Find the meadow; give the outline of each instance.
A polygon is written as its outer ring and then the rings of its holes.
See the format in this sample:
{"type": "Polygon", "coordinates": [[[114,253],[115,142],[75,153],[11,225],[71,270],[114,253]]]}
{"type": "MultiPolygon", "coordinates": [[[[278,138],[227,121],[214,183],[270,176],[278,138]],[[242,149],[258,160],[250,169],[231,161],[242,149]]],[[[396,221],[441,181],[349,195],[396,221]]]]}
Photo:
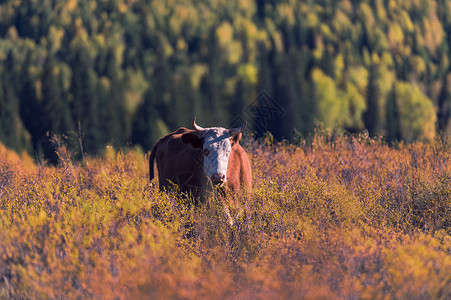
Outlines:
{"type": "Polygon", "coordinates": [[[237,197],[230,202],[229,209],[236,222],[233,226],[229,224],[220,200],[213,196],[203,206],[195,207],[173,193],[162,193],[155,182],[149,183],[147,155],[138,150],[117,151],[108,146],[103,156],[76,163],[63,145],[58,151],[60,162],[57,167],[35,163],[28,157],[0,148],[0,299],[291,299],[451,299],[451,152],[449,143],[443,138],[433,142],[389,145],[380,139],[318,131],[312,138],[294,143],[273,143],[270,138],[257,142],[249,140],[244,143],[252,163],[254,191],[248,200],[237,197]]]}

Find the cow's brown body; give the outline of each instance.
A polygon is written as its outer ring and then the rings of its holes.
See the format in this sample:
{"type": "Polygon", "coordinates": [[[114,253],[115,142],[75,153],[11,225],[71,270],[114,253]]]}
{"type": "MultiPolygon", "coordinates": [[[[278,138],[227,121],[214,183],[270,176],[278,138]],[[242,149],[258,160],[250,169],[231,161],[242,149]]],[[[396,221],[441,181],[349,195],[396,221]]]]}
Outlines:
{"type": "MultiPolygon", "coordinates": [[[[192,130],[185,128],[179,128],[178,130],[160,139],[156,144],[152,150],[149,158],[150,180],[154,179],[154,161],[156,161],[158,172],[160,190],[167,190],[176,187],[182,193],[203,201],[211,181],[207,176],[204,167],[204,157],[202,145],[195,145],[185,142],[182,137],[187,134],[192,135],[199,134],[199,130],[192,130]]],[[[239,132],[230,138],[231,149],[228,160],[226,181],[223,186],[227,192],[238,193],[243,190],[250,192],[252,188],[251,169],[247,154],[238,142],[241,137],[241,132],[239,132]]]]}
{"type": "Polygon", "coordinates": [[[227,170],[228,185],[227,183],[228,190],[234,193],[238,193],[244,189],[247,192],[251,192],[252,188],[252,181],[251,168],[248,156],[242,146],[237,142],[232,148],[229,160],[229,164],[227,170]]]}

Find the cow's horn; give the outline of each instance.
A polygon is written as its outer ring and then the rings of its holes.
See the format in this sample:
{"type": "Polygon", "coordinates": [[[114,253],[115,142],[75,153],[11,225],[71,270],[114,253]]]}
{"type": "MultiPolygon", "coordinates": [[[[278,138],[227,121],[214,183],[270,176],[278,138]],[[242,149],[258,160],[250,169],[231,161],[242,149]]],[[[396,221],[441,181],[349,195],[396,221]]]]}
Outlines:
{"type": "Polygon", "coordinates": [[[243,125],[240,127],[232,129],[230,129],[230,135],[232,135],[236,134],[240,132],[243,132],[247,125],[247,121],[245,121],[243,125]]]}
{"type": "Polygon", "coordinates": [[[204,128],[197,125],[196,122],[196,117],[194,117],[193,122],[193,128],[197,131],[203,131],[204,129],[204,128]]]}

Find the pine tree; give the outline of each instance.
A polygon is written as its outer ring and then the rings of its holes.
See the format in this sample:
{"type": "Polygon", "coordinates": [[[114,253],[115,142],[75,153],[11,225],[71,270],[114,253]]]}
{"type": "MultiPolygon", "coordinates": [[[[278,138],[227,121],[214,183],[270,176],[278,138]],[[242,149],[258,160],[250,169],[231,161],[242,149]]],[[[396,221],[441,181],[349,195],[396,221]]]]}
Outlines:
{"type": "Polygon", "coordinates": [[[148,150],[152,148],[156,141],[163,136],[163,132],[158,132],[160,131],[157,125],[158,115],[158,107],[156,103],[156,95],[153,91],[151,86],[147,91],[144,96],[144,100],[138,108],[134,119],[132,136],[132,140],[133,144],[137,144],[141,145],[144,149],[148,150]]]}
{"type": "Polygon", "coordinates": [[[7,147],[21,152],[25,146],[25,141],[20,138],[23,136],[23,130],[21,127],[19,112],[19,99],[16,93],[15,77],[16,69],[15,71],[16,63],[13,52],[14,51],[10,51],[7,56],[2,69],[0,66],[0,141],[7,147]]]}
{"type": "Polygon", "coordinates": [[[370,136],[372,137],[376,135],[380,129],[380,111],[379,107],[380,97],[380,90],[378,84],[379,73],[378,66],[374,63],[372,63],[369,68],[368,85],[367,84],[366,96],[367,108],[363,115],[363,119],[370,136]]]}
{"type": "Polygon", "coordinates": [[[191,86],[190,75],[186,70],[184,70],[173,76],[177,77],[172,80],[173,84],[173,90],[171,94],[171,104],[169,105],[173,108],[169,110],[167,115],[168,123],[173,124],[174,127],[187,126],[190,124],[194,115],[194,105],[195,99],[194,92],[191,86]]]}
{"type": "Polygon", "coordinates": [[[101,109],[96,92],[96,86],[97,78],[88,49],[84,46],[78,46],[75,50],[74,56],[72,60],[71,65],[73,72],[71,88],[71,92],[73,96],[72,108],[73,118],[75,122],[80,124],[83,137],[84,149],[88,154],[98,154],[105,145],[102,141],[101,120],[100,113],[101,109]]]}
{"type": "Polygon", "coordinates": [[[219,114],[221,110],[221,93],[220,95],[222,80],[224,74],[222,74],[221,65],[219,58],[220,49],[218,49],[216,39],[212,36],[208,44],[209,54],[209,68],[208,75],[204,81],[201,88],[205,91],[206,95],[205,102],[205,108],[208,113],[201,117],[203,121],[204,119],[206,123],[211,123],[215,120],[219,120],[219,114]]]}
{"type": "Polygon", "coordinates": [[[451,88],[448,84],[451,80],[451,75],[449,72],[444,78],[441,92],[438,99],[438,108],[437,115],[438,127],[439,131],[446,131],[451,118],[451,88]]]}
{"type": "Polygon", "coordinates": [[[258,74],[259,74],[257,87],[258,89],[258,93],[264,91],[270,95],[274,94],[273,89],[273,79],[272,81],[273,73],[273,69],[274,69],[272,65],[273,61],[272,59],[273,53],[268,50],[266,46],[263,42],[258,42],[258,69],[259,67],[258,74]]]}
{"type": "Polygon", "coordinates": [[[29,51],[23,64],[20,75],[21,80],[19,89],[20,107],[20,115],[29,134],[30,132],[33,149],[38,159],[44,154],[43,143],[45,141],[47,128],[46,123],[46,117],[41,104],[38,98],[36,83],[37,81],[36,75],[31,72],[32,60],[32,52],[29,51]]]}
{"type": "MultiPolygon", "coordinates": [[[[73,124],[68,103],[66,101],[63,97],[61,89],[62,84],[60,80],[59,70],[56,59],[52,55],[48,55],[44,64],[42,78],[42,108],[43,116],[42,121],[45,132],[50,135],[55,134],[59,135],[64,134],[66,135],[70,132],[74,130],[73,124]]],[[[51,163],[55,164],[59,161],[54,148],[51,142],[50,136],[42,140],[42,146],[44,150],[44,155],[51,163]]]]}
{"type": "Polygon", "coordinates": [[[42,79],[42,85],[43,109],[51,118],[49,128],[52,132],[59,134],[67,134],[69,131],[74,130],[74,125],[70,114],[70,110],[68,102],[64,97],[61,89],[62,83],[59,75],[60,70],[54,57],[50,56],[45,61],[42,79]]]}
{"type": "Polygon", "coordinates": [[[298,100],[295,87],[294,79],[292,75],[292,70],[291,61],[289,55],[277,53],[275,57],[273,76],[274,88],[274,95],[270,95],[266,93],[260,93],[255,102],[256,105],[254,110],[256,113],[254,116],[258,135],[263,135],[267,130],[274,134],[277,139],[288,138],[294,126],[293,120],[296,110],[289,106],[291,102],[298,100]]]}
{"type": "Polygon", "coordinates": [[[311,84],[307,75],[309,72],[309,66],[311,63],[312,59],[308,51],[299,49],[294,56],[295,79],[299,97],[296,109],[298,110],[296,119],[295,128],[305,135],[309,133],[313,132],[315,124],[315,117],[317,113],[316,108],[316,103],[312,94],[311,84]]]}
{"type": "Polygon", "coordinates": [[[399,112],[398,105],[396,99],[396,91],[395,84],[393,84],[392,88],[388,95],[386,105],[386,125],[387,139],[390,141],[398,141],[402,138],[401,134],[400,125],[399,112]]]}
{"type": "Polygon", "coordinates": [[[112,143],[113,146],[118,147],[125,144],[130,134],[131,128],[128,113],[125,106],[124,98],[124,91],[116,61],[114,54],[114,49],[109,49],[105,57],[105,62],[104,77],[106,78],[108,86],[103,86],[99,81],[99,91],[98,91],[100,106],[102,107],[101,114],[101,125],[102,135],[104,138],[103,143],[112,143]]]}
{"type": "Polygon", "coordinates": [[[12,85],[8,79],[7,72],[2,72],[2,76],[0,78],[0,141],[7,147],[20,152],[26,148],[23,131],[21,124],[19,113],[19,102],[12,85]]]}

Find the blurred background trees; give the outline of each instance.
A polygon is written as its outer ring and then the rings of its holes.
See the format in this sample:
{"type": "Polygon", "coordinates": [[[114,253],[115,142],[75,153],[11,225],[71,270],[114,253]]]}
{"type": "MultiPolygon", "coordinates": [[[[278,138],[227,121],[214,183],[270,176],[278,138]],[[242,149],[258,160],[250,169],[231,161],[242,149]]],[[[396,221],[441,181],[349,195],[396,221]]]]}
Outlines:
{"type": "Polygon", "coordinates": [[[229,126],[238,118],[247,119],[259,135],[269,129],[277,139],[290,138],[294,128],[305,136],[313,131],[316,119],[328,127],[346,129],[352,132],[367,129],[371,135],[383,134],[390,140],[431,140],[441,130],[451,134],[450,46],[451,42],[451,5],[448,1],[410,0],[334,1],[210,0],[206,1],[172,0],[163,1],[127,0],[5,0],[0,5],[0,142],[17,151],[27,151],[55,162],[49,134],[60,134],[75,140],[83,139],[84,151],[93,155],[100,153],[108,143],[118,148],[130,142],[148,150],[159,137],[181,126],[189,126],[192,116],[197,116],[199,124],[229,126]],[[262,91],[271,96],[263,103],[257,102],[262,91]],[[277,119],[267,112],[273,108],[282,110],[277,119]]]}

